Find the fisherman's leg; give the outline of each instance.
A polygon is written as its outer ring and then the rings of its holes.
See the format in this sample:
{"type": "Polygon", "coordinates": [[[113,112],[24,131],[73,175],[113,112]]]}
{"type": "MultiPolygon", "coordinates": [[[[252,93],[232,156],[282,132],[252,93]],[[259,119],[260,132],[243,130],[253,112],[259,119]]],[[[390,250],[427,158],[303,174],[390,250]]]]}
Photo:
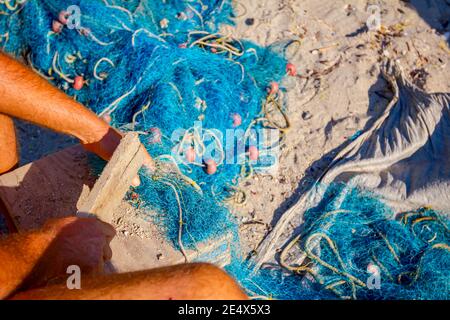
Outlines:
{"type": "Polygon", "coordinates": [[[14,124],[12,118],[9,117],[0,113],[0,174],[2,174],[12,170],[16,168],[19,161],[18,146],[14,124]]]}
{"type": "Polygon", "coordinates": [[[122,274],[118,274],[81,278],[81,290],[68,290],[66,284],[55,285],[16,294],[12,299],[110,299],[116,300],[127,299],[172,300],[191,300],[210,299],[214,300],[231,299],[246,299],[246,296],[234,280],[223,271],[209,264],[198,263],[180,265],[144,271],[122,274]]]}

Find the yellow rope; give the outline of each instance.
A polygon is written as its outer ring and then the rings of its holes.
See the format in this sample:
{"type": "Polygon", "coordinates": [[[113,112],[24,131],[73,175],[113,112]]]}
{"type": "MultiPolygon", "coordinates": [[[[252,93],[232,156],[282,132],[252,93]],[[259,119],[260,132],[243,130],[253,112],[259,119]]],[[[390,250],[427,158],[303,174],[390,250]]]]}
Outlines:
{"type": "Polygon", "coordinates": [[[394,249],[386,237],[386,236],[380,233],[378,233],[385,242],[387,246],[389,251],[390,251],[394,258],[399,264],[400,262],[400,260],[394,249]]]}
{"type": "Polygon", "coordinates": [[[308,256],[313,260],[314,260],[323,266],[327,268],[335,273],[339,274],[358,284],[358,285],[362,287],[366,287],[365,283],[349,273],[345,271],[345,265],[341,258],[337,248],[335,244],[326,234],[322,233],[315,233],[308,237],[305,244],[305,251],[308,256]],[[319,257],[313,254],[309,245],[314,238],[319,238],[319,242],[321,239],[325,239],[327,243],[330,247],[344,271],[341,271],[335,267],[324,261],[319,257]]]}
{"type": "MultiPolygon", "coordinates": [[[[306,239],[303,252],[312,260],[335,273],[341,275],[349,280],[341,283],[333,285],[329,285],[324,288],[329,289],[339,296],[345,299],[334,287],[348,282],[352,289],[352,297],[356,300],[356,284],[362,287],[366,287],[366,284],[362,281],[348,272],[346,270],[345,264],[340,256],[339,252],[334,242],[324,233],[314,233],[306,239]],[[334,254],[342,270],[340,270],[332,265],[323,260],[312,252],[310,245],[318,237],[319,242],[323,239],[325,240],[334,254]]],[[[316,280],[319,279],[319,275],[311,268],[304,265],[296,266],[292,266],[286,263],[286,256],[295,244],[299,244],[301,239],[301,235],[298,235],[289,242],[280,254],[280,265],[289,270],[296,273],[300,273],[305,272],[311,274],[316,280]]],[[[347,212],[346,210],[337,210],[327,213],[327,215],[347,212]]],[[[323,281],[318,281],[322,284],[323,284],[323,281]]]]}
{"type": "Polygon", "coordinates": [[[283,134],[287,132],[291,127],[291,125],[288,116],[286,115],[277,99],[278,95],[270,94],[269,95],[263,105],[263,113],[268,122],[270,126],[274,127],[280,130],[283,134]],[[277,124],[275,120],[273,120],[272,116],[270,116],[272,110],[270,110],[270,106],[271,106],[275,107],[275,111],[278,111],[282,116],[284,120],[285,124],[286,125],[281,125],[277,124]]]}
{"type": "Polygon", "coordinates": [[[185,259],[185,262],[188,263],[189,261],[188,257],[183,245],[182,238],[183,217],[183,211],[181,205],[180,196],[179,196],[177,188],[170,182],[163,181],[162,179],[159,179],[160,182],[168,186],[174,191],[179,211],[179,224],[178,239],[178,243],[180,247],[180,250],[183,255],[185,259]]]}
{"type": "Polygon", "coordinates": [[[240,57],[244,55],[245,49],[242,43],[238,40],[230,36],[218,34],[211,34],[207,32],[200,32],[196,31],[189,33],[189,40],[191,37],[191,35],[198,34],[203,34],[204,36],[198,39],[193,41],[189,46],[191,48],[197,46],[203,48],[207,47],[216,49],[218,53],[228,52],[230,60],[234,56],[240,57]],[[239,48],[233,45],[234,43],[238,44],[239,48]]]}

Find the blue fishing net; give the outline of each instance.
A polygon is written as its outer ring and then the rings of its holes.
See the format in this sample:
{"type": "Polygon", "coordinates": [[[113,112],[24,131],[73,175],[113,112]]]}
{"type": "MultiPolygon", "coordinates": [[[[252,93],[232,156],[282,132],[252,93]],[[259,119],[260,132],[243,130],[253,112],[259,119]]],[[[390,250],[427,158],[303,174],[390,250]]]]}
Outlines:
{"type": "Polygon", "coordinates": [[[396,214],[374,194],[341,184],[321,186],[325,191],[319,204],[305,212],[303,228],[300,234],[289,241],[279,256],[279,262],[285,268],[273,267],[255,273],[253,277],[238,268],[231,269],[240,279],[244,279],[252,285],[257,296],[293,299],[337,298],[342,299],[450,299],[450,245],[449,221],[443,213],[427,208],[396,214]],[[277,283],[286,283],[281,289],[277,283]],[[305,257],[301,263],[297,257],[305,257]],[[294,285],[290,285],[294,277],[294,285]]]}
{"type": "Polygon", "coordinates": [[[142,185],[128,193],[128,200],[148,212],[148,218],[157,223],[176,247],[183,251],[211,238],[217,238],[228,232],[234,235],[233,262],[227,268],[254,297],[289,299],[348,298],[370,299],[393,298],[449,298],[449,278],[448,221],[432,210],[425,209],[412,213],[405,213],[403,220],[395,219],[388,207],[374,197],[355,189],[336,200],[343,186],[329,188],[321,204],[305,213],[305,231],[289,249],[306,256],[305,263],[299,266],[283,262],[284,267],[254,272],[241,257],[236,221],[223,202],[235,193],[241,175],[246,175],[252,166],[248,152],[250,147],[259,145],[260,141],[248,132],[263,127],[276,127],[264,111],[268,98],[275,100],[274,94],[266,91],[286,75],[286,62],[278,47],[262,48],[250,42],[226,37],[217,33],[221,24],[232,23],[232,6],[229,0],[176,1],[48,0],[5,0],[0,3],[0,46],[6,52],[25,62],[43,77],[101,116],[110,117],[113,125],[124,131],[139,131],[143,143],[157,162],[157,172],[141,172],[142,185]],[[234,136],[232,145],[243,144],[243,153],[223,142],[229,130],[243,130],[234,136]],[[367,289],[367,277],[377,273],[381,276],[381,289],[367,289]],[[207,162],[212,160],[217,167],[214,175],[205,172],[207,162]],[[225,162],[227,153],[242,161],[225,162]]]}

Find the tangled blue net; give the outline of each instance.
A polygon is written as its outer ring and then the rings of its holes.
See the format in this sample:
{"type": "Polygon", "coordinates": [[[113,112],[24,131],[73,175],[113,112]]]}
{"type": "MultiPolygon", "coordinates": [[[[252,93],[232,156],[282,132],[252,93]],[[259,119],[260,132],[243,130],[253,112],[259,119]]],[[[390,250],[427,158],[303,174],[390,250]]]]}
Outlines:
{"type": "Polygon", "coordinates": [[[251,296],[263,299],[366,299],[371,300],[392,299],[401,299],[446,300],[450,298],[450,246],[449,221],[446,216],[429,208],[423,208],[393,216],[393,211],[373,194],[359,189],[341,184],[321,185],[325,192],[320,203],[304,213],[304,222],[302,231],[291,239],[277,256],[279,264],[263,266],[260,270],[253,270],[252,266],[236,259],[226,270],[240,280],[251,296]]]}
{"type": "Polygon", "coordinates": [[[327,289],[337,297],[347,299],[448,299],[450,295],[450,246],[449,221],[446,216],[429,208],[422,208],[415,211],[394,215],[393,211],[373,194],[340,184],[325,186],[326,190],[321,201],[317,206],[306,211],[304,215],[304,230],[288,244],[280,255],[280,263],[287,269],[297,274],[308,275],[313,282],[319,284],[321,289],[327,289]],[[289,263],[289,254],[296,253],[304,253],[305,261],[300,266],[289,263]]]}
{"type": "Polygon", "coordinates": [[[262,270],[256,273],[240,257],[237,223],[224,204],[236,191],[240,176],[247,174],[254,164],[250,150],[252,146],[262,149],[261,142],[249,130],[264,127],[279,127],[266,114],[268,101],[272,102],[277,112],[283,113],[272,83],[279,83],[286,73],[286,60],[277,48],[266,48],[218,34],[220,24],[232,24],[233,11],[230,0],[141,1],[109,0],[5,0],[0,2],[0,44],[3,50],[25,62],[43,77],[101,116],[111,118],[112,124],[124,131],[136,131],[141,133],[142,142],[157,161],[158,169],[155,173],[141,172],[141,185],[127,195],[132,203],[146,209],[178,249],[192,248],[200,242],[231,232],[235,236],[234,260],[227,270],[236,277],[252,296],[287,299],[349,298],[366,299],[418,299],[449,299],[449,244],[448,221],[436,212],[426,209],[404,214],[401,219],[395,219],[388,207],[374,197],[355,189],[336,200],[343,186],[330,186],[322,203],[305,213],[305,231],[285,251],[280,258],[284,269],[262,270]],[[223,143],[228,130],[243,131],[235,140],[244,147],[241,153],[223,143]],[[291,265],[286,257],[292,251],[305,256],[305,263],[300,266],[291,265]],[[381,277],[380,290],[367,288],[367,278],[378,273],[381,277]],[[225,162],[226,155],[230,154],[243,161],[225,162]]]}

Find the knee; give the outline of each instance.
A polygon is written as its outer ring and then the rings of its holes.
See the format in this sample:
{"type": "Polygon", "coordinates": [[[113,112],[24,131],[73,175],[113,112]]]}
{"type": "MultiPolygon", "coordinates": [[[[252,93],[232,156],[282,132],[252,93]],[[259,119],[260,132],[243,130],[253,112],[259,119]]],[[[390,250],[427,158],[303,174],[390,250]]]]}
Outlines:
{"type": "Polygon", "coordinates": [[[5,173],[13,169],[17,166],[19,159],[17,138],[16,135],[13,121],[10,117],[0,114],[0,174],[5,173]]]}
{"type": "Polygon", "coordinates": [[[203,263],[194,263],[189,265],[188,277],[187,281],[189,281],[193,287],[192,290],[203,295],[201,298],[223,300],[234,300],[247,299],[247,297],[236,281],[223,270],[211,264],[203,263]]]}
{"type": "Polygon", "coordinates": [[[18,154],[16,150],[3,154],[0,158],[0,175],[8,172],[13,170],[18,166],[19,158],[18,154]]]}
{"type": "MultiPolygon", "coordinates": [[[[5,140],[0,142],[0,174],[6,173],[13,170],[18,166],[19,160],[19,154],[17,148],[17,142],[13,139],[3,139],[5,140]]],[[[0,139],[4,138],[0,132],[0,139]]]]}

